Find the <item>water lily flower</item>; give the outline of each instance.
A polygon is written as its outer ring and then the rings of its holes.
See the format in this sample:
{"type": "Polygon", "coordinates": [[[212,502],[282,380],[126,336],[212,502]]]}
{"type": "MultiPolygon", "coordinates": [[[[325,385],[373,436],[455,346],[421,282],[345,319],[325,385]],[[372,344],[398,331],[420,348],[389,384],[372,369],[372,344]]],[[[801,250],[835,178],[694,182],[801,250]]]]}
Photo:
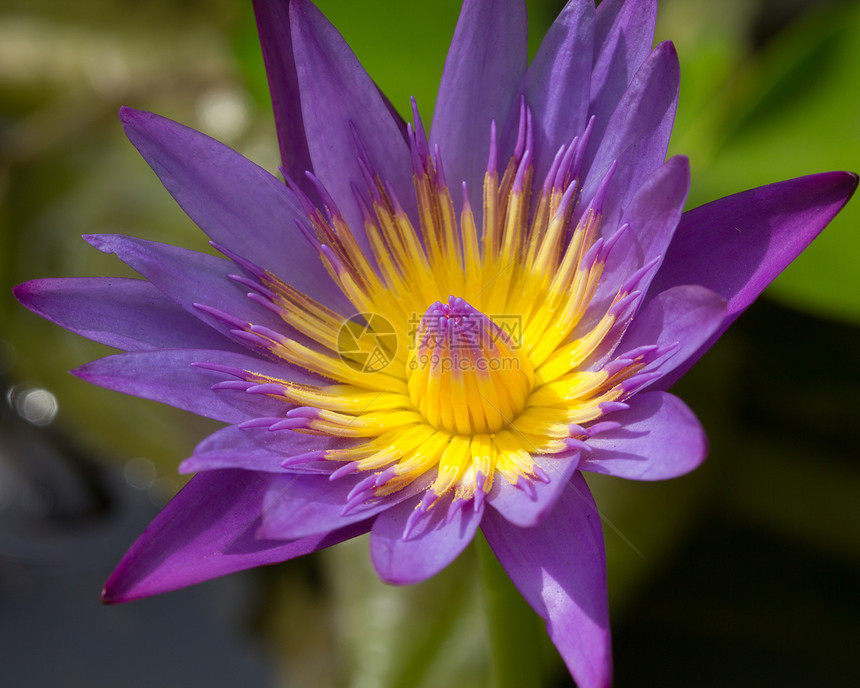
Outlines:
{"type": "Polygon", "coordinates": [[[525,0],[465,0],[443,73],[429,137],[413,101],[411,124],[405,125],[332,25],[308,0],[254,0],[273,101],[285,182],[201,133],[154,114],[123,108],[120,116],[127,135],[189,217],[206,233],[221,257],[120,235],[87,236],[87,242],[127,264],[144,278],[37,279],[15,289],[22,304],[61,326],[125,352],[86,364],[74,373],[94,384],[178,407],[228,424],[199,444],[180,470],[196,474],[134,544],[106,584],[103,599],[115,603],[171,590],[242,569],[284,561],[368,532],[371,561],[384,581],[400,584],[422,581],[447,566],[481,530],[511,579],[540,617],[578,685],[591,688],[611,683],[611,654],[603,541],[598,512],[583,475],[590,471],[636,480],[670,479],[696,468],[706,455],[705,433],[689,408],[667,390],[837,213],[857,186],[857,176],[841,172],[819,174],[746,191],[684,213],[690,170],[685,157],[665,159],[678,96],[679,65],[671,42],[652,47],[656,0],[570,0],[527,65],[525,0]]]}

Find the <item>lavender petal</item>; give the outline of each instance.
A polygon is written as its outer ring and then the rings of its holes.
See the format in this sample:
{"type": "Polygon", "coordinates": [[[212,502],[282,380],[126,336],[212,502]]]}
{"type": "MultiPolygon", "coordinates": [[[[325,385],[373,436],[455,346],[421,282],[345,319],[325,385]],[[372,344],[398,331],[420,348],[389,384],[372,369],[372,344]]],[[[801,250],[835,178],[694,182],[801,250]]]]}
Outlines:
{"type": "Polygon", "coordinates": [[[178,306],[147,281],[133,279],[96,277],[92,278],[68,278],[35,280],[18,286],[13,291],[21,303],[35,313],[64,328],[102,344],[129,351],[169,348],[221,349],[239,352],[241,348],[178,306]]]}
{"type": "Polygon", "coordinates": [[[125,555],[106,583],[102,595],[102,600],[109,603],[124,602],[177,589],[237,571],[288,560],[360,535],[369,529],[369,522],[358,523],[342,529],[288,542],[255,538],[262,499],[273,477],[265,473],[225,469],[195,476],[153,521],[125,555]]]}
{"type": "Polygon", "coordinates": [[[276,476],[267,490],[262,509],[262,522],[258,535],[262,537],[289,539],[308,536],[332,530],[367,519],[416,494],[420,487],[416,483],[386,497],[368,499],[348,510],[346,508],[351,492],[364,480],[368,479],[368,474],[360,473],[345,476],[333,481],[326,475],[283,474],[276,476]]]}
{"type": "Polygon", "coordinates": [[[533,492],[527,492],[509,483],[500,475],[496,477],[487,499],[490,505],[512,524],[521,527],[530,527],[540,523],[552,509],[555,503],[566,488],[570,479],[579,462],[579,451],[562,455],[533,455],[533,460],[549,477],[549,482],[529,480],[533,492]]]}
{"type": "MultiPolygon", "coordinates": [[[[543,180],[560,145],[569,143],[585,129],[588,106],[593,49],[594,17],[595,12],[593,0],[570,0],[549,29],[534,59],[529,66],[518,91],[525,99],[532,111],[534,122],[534,179],[543,180]]],[[[504,139],[512,148],[519,120],[518,107],[508,115],[504,139]]]]}
{"type": "MultiPolygon", "coordinates": [[[[656,259],[662,259],[669,245],[682,214],[690,183],[689,161],[683,156],[675,156],[654,171],[635,193],[622,215],[621,224],[628,225],[628,229],[622,233],[609,254],[600,285],[592,301],[602,312],[627,279],[641,268],[656,259]]],[[[636,284],[636,290],[646,291],[655,270],[636,284]]]]}
{"type": "Polygon", "coordinates": [[[191,314],[228,337],[235,326],[228,323],[199,308],[197,304],[210,305],[229,314],[240,323],[251,322],[268,326],[276,329],[285,329],[282,320],[275,313],[247,297],[247,290],[228,278],[229,274],[236,271],[235,265],[229,260],[165,244],[119,235],[89,235],[84,238],[96,248],[105,253],[112,253],[144,277],[162,292],[191,314]]]}
{"type": "Polygon", "coordinates": [[[298,232],[294,221],[305,216],[296,197],[283,183],[232,149],[192,129],[151,113],[123,108],[120,115],[126,134],[188,216],[213,240],[258,265],[279,275],[292,285],[316,299],[336,309],[343,309],[347,303],[332,283],[314,248],[298,232]]]}
{"type": "Polygon", "coordinates": [[[581,472],[576,472],[550,514],[539,524],[530,528],[520,528],[511,524],[499,514],[488,511],[482,523],[482,529],[493,551],[517,588],[538,614],[546,620],[548,633],[580,688],[607,688],[611,683],[611,650],[606,579],[606,565],[599,513],[581,472]]]}
{"type": "Polygon", "coordinates": [[[618,164],[604,207],[604,226],[615,226],[623,209],[631,197],[654,170],[664,162],[674,120],[679,88],[679,67],[677,54],[671,42],[664,42],[657,46],[637,72],[612,115],[583,185],[583,201],[587,203],[591,200],[608,170],[614,164],[618,164]]]}
{"type": "Polygon", "coordinates": [[[654,343],[660,347],[679,346],[673,355],[652,366],[646,367],[645,371],[659,371],[661,377],[649,385],[653,389],[667,389],[677,378],[673,371],[685,368],[689,359],[721,328],[726,317],[728,305],[726,300],[714,292],[698,285],[682,285],[666,290],[650,300],[637,315],[627,330],[619,346],[619,350],[626,351],[654,343]]]}
{"type": "Polygon", "coordinates": [[[620,423],[622,427],[604,432],[588,440],[593,452],[583,457],[579,469],[630,479],[650,481],[674,478],[692,471],[704,461],[708,446],[703,428],[693,413],[679,398],[667,393],[657,391],[638,394],[629,401],[631,408],[611,414],[611,419],[620,423]]]}
{"type": "Polygon", "coordinates": [[[306,137],[315,175],[325,186],[330,195],[342,203],[340,209],[366,255],[373,256],[363,229],[364,225],[360,208],[354,201],[351,185],[363,178],[358,160],[355,136],[356,131],[374,169],[382,179],[391,183],[400,202],[409,213],[414,206],[409,151],[404,134],[380,92],[342,37],[321,13],[308,0],[293,0],[290,4],[291,33],[306,137]]]}
{"type": "Polygon", "coordinates": [[[384,581],[395,584],[410,584],[420,582],[439,572],[454,560],[471,541],[483,516],[484,507],[482,502],[475,509],[472,501],[461,503],[446,496],[414,521],[414,525],[404,538],[407,525],[418,504],[417,499],[403,502],[379,515],[371,528],[370,543],[371,559],[377,572],[384,581]]]}
{"type": "Polygon", "coordinates": [[[663,264],[648,293],[649,299],[676,285],[699,284],[719,294],[728,301],[727,313],[721,325],[712,332],[708,339],[660,384],[665,389],[685,373],[779,273],[807,246],[846,203],[857,187],[858,175],[845,172],[832,172],[804,177],[756,188],[703,205],[684,214],[663,264]]]}
{"type": "Polygon", "coordinates": [[[281,473],[311,470],[329,475],[339,464],[329,461],[313,461],[311,466],[302,463],[285,467],[283,462],[300,455],[321,454],[327,449],[345,447],[350,441],[330,437],[290,431],[274,432],[265,427],[253,428],[243,428],[229,426],[214,433],[198,444],[191,456],[180,464],[180,474],[229,468],[281,473]]]}
{"type": "Polygon", "coordinates": [[[274,363],[243,354],[213,350],[170,350],[142,351],[115,355],[93,361],[73,371],[75,375],[93,384],[128,394],[157,401],[207,417],[229,423],[236,423],[262,416],[276,416],[283,412],[286,403],[266,396],[250,394],[240,390],[211,390],[212,385],[225,379],[225,374],[194,365],[203,362],[256,371],[262,374],[275,373],[282,377],[306,384],[318,383],[317,379],[307,373],[293,367],[274,363]]]}
{"type": "MultiPolygon", "coordinates": [[[[445,65],[436,103],[430,138],[430,147],[439,146],[445,161],[446,177],[453,188],[458,188],[464,180],[473,193],[482,188],[488,157],[490,124],[494,121],[502,127],[512,106],[517,109],[514,97],[527,65],[526,34],[526,9],[524,0],[499,0],[491,3],[480,0],[466,0],[463,5],[445,65]]],[[[503,151],[503,156],[509,155],[511,151],[503,151]]]]}
{"type": "Polygon", "coordinates": [[[312,193],[312,185],[305,176],[305,171],[314,171],[305,134],[298,79],[293,51],[289,12],[289,0],[253,0],[253,4],[274,113],[283,169],[299,186],[306,193],[312,193]]]}
{"type": "Polygon", "coordinates": [[[585,159],[586,170],[591,163],[607,128],[611,116],[638,70],[651,51],[653,42],[657,13],[657,0],[604,0],[597,6],[595,24],[593,70],[591,75],[589,116],[595,116],[594,130],[585,159]]]}

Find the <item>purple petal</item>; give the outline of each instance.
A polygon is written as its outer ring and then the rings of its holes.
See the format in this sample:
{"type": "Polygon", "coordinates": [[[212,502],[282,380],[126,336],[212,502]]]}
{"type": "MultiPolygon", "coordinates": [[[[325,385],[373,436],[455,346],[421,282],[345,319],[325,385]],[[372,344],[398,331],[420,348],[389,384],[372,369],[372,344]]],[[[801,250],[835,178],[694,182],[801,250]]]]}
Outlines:
{"type": "Polygon", "coordinates": [[[594,130],[584,164],[589,165],[605,132],[610,118],[635,74],[651,51],[657,14],[657,0],[604,0],[597,6],[594,41],[594,65],[591,77],[589,114],[595,117],[594,130]]]}
{"type": "Polygon", "coordinates": [[[527,22],[525,1],[521,0],[465,0],[448,54],[437,98],[430,136],[431,149],[438,144],[445,160],[445,174],[452,188],[457,188],[464,180],[473,192],[482,188],[489,152],[491,122],[496,121],[500,128],[505,122],[527,64],[527,22]]]}
{"type": "Polygon", "coordinates": [[[194,366],[195,363],[205,362],[272,375],[302,383],[318,383],[317,379],[291,366],[273,363],[247,355],[222,351],[189,349],[148,351],[114,355],[91,362],[73,371],[75,375],[93,384],[128,394],[157,401],[207,417],[229,423],[238,423],[254,418],[281,415],[288,407],[286,403],[266,396],[237,390],[212,390],[211,386],[226,379],[224,374],[194,366]]]}
{"type": "Polygon", "coordinates": [[[582,475],[576,472],[550,514],[539,524],[530,528],[519,528],[489,509],[482,523],[482,529],[495,554],[517,588],[537,613],[547,621],[548,632],[579,688],[607,688],[611,683],[611,654],[604,546],[598,510],[582,475]]]}
{"type": "Polygon", "coordinates": [[[83,237],[93,246],[104,253],[113,253],[187,311],[229,337],[233,326],[195,307],[195,303],[212,306],[243,321],[267,326],[278,331],[287,331],[288,327],[276,314],[247,297],[248,289],[229,279],[227,275],[241,272],[232,261],[165,244],[119,235],[92,235],[83,237]]]}
{"type": "Polygon", "coordinates": [[[102,600],[109,603],[128,601],[173,590],[248,568],[285,561],[357,536],[368,530],[369,523],[356,524],[341,530],[290,542],[256,539],[255,533],[258,526],[263,495],[272,479],[269,474],[248,471],[226,470],[195,476],[152,522],[123,558],[107,582],[102,593],[102,600]]]}
{"type": "Polygon", "coordinates": [[[295,220],[305,216],[292,192],[280,181],[230,148],[192,129],[151,113],[122,108],[120,114],[127,136],[154,170],[166,188],[192,220],[213,240],[263,268],[270,270],[301,291],[333,308],[344,307],[347,303],[334,286],[314,247],[302,236],[295,225],[295,220]]]}
{"type": "Polygon", "coordinates": [[[305,135],[297,75],[293,52],[289,13],[289,0],[253,0],[255,15],[270,91],[279,143],[283,170],[307,193],[312,192],[312,186],[304,172],[313,169],[305,135]]]}
{"type": "Polygon", "coordinates": [[[721,325],[666,381],[666,385],[678,379],[713,343],[738,316],[789,263],[801,252],[846,203],[856,189],[858,176],[845,172],[832,172],[799,178],[753,189],[706,204],[684,214],[660,271],[651,286],[649,298],[673,286],[684,284],[700,284],[718,293],[728,301],[727,315],[721,325]]]}
{"type": "Polygon", "coordinates": [[[394,584],[409,584],[421,582],[441,571],[456,558],[471,541],[483,516],[484,502],[476,504],[471,500],[465,502],[445,497],[415,520],[414,527],[410,527],[406,539],[404,536],[410,517],[418,506],[418,500],[405,501],[379,515],[371,528],[370,543],[371,559],[378,574],[386,582],[394,584]]]}
{"type": "Polygon", "coordinates": [[[676,51],[669,41],[657,46],[637,72],[611,117],[583,186],[583,203],[590,202],[612,164],[618,162],[604,205],[604,226],[615,226],[622,210],[627,204],[631,196],[655,169],[664,162],[676,111],[679,83],[679,65],[676,51]]]}
{"type": "Polygon", "coordinates": [[[15,287],[14,293],[21,303],[35,313],[62,327],[102,344],[129,351],[165,348],[195,348],[240,351],[238,346],[179,307],[148,282],[134,279],[98,278],[45,279],[35,280],[15,287]]]}
{"type": "Polygon", "coordinates": [[[686,368],[686,363],[721,327],[726,317],[728,305],[725,299],[711,290],[695,285],[683,285],[666,290],[650,300],[644,308],[638,313],[626,332],[619,346],[619,351],[631,351],[643,346],[657,344],[660,348],[679,344],[678,348],[671,357],[646,370],[660,371],[663,375],[649,386],[653,389],[667,389],[679,377],[673,371],[686,368]]]}
{"type": "Polygon", "coordinates": [[[681,400],[673,395],[660,391],[641,393],[629,400],[630,409],[613,413],[606,418],[621,424],[620,428],[601,433],[587,440],[594,453],[584,456],[580,464],[580,470],[607,474],[623,478],[648,481],[675,478],[696,469],[705,459],[708,446],[704,431],[694,414],[681,400]]]}
{"type": "Polygon", "coordinates": [[[333,481],[326,475],[311,475],[301,474],[279,475],[271,483],[264,501],[263,520],[259,533],[260,537],[272,537],[282,539],[292,539],[330,531],[371,517],[399,502],[412,496],[422,487],[415,483],[392,495],[363,503],[349,510],[345,509],[350,500],[350,493],[363,481],[374,478],[374,474],[361,473],[345,476],[333,481]]]}
{"type": "Polygon", "coordinates": [[[380,92],[339,33],[308,0],[291,0],[290,15],[295,62],[300,90],[305,132],[314,172],[334,199],[367,256],[373,256],[364,233],[361,212],[353,197],[351,184],[361,184],[363,178],[358,160],[354,129],[358,133],[373,168],[384,179],[391,183],[402,206],[408,211],[415,205],[410,157],[405,137],[380,92]]]}
{"type": "Polygon", "coordinates": [[[511,484],[501,476],[497,476],[488,497],[489,503],[507,520],[514,525],[521,527],[531,527],[540,522],[552,509],[556,501],[568,483],[579,462],[579,451],[568,454],[560,455],[534,455],[533,459],[550,478],[548,483],[532,479],[530,489],[524,489],[511,484]]]}
{"type": "MultiPolygon", "coordinates": [[[[296,470],[281,465],[286,459],[343,445],[345,441],[335,438],[291,431],[270,431],[266,428],[240,428],[229,426],[214,433],[201,442],[190,457],[180,464],[180,473],[189,473],[219,469],[232,468],[279,473],[292,472],[296,470]]],[[[329,462],[326,474],[330,473],[334,466],[329,462]]]]}
{"type": "MultiPolygon", "coordinates": [[[[547,33],[536,56],[527,69],[519,90],[532,110],[534,125],[534,159],[535,179],[542,182],[560,145],[569,143],[585,129],[588,106],[593,51],[594,11],[594,0],[570,0],[547,33]]],[[[512,146],[519,121],[519,107],[511,110],[505,130],[512,146]]]]}
{"type": "MultiPolygon", "coordinates": [[[[636,192],[623,214],[621,224],[629,224],[628,228],[620,237],[608,257],[601,282],[593,301],[600,304],[605,299],[614,297],[621,285],[640,268],[665,254],[682,214],[690,183],[689,161],[683,156],[675,156],[654,171],[636,192]]],[[[637,284],[637,290],[645,291],[651,282],[647,276],[637,284]]]]}

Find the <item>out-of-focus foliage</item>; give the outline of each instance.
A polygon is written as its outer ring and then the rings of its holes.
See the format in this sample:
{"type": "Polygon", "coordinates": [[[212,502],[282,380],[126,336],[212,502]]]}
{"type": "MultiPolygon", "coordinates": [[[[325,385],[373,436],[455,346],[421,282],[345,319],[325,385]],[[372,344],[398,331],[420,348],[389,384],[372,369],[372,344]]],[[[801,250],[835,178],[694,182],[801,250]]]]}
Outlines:
{"type": "MultiPolygon", "coordinates": [[[[803,3],[782,2],[752,3],[735,0],[709,4],[695,0],[675,0],[662,3],[660,34],[675,39],[682,62],[681,101],[671,151],[690,155],[694,177],[689,205],[693,206],[744,189],[783,179],[836,169],[857,170],[860,161],[860,5],[850,1],[803,3]],[[786,9],[795,11],[786,24],[786,9]]],[[[825,315],[860,323],[860,274],[855,266],[860,251],[860,204],[851,203],[802,256],[774,283],[768,294],[792,305],[825,315]]]]}

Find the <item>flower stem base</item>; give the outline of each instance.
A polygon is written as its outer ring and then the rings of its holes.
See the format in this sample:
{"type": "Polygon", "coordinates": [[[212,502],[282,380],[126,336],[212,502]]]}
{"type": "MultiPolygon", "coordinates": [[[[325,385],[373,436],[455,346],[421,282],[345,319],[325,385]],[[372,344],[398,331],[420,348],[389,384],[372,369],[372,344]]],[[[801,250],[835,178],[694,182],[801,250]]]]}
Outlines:
{"type": "Polygon", "coordinates": [[[539,688],[543,685],[540,635],[543,631],[543,623],[520,594],[506,574],[483,535],[478,533],[474,540],[479,556],[483,594],[483,601],[487,622],[490,647],[491,679],[492,688],[539,688]]]}

